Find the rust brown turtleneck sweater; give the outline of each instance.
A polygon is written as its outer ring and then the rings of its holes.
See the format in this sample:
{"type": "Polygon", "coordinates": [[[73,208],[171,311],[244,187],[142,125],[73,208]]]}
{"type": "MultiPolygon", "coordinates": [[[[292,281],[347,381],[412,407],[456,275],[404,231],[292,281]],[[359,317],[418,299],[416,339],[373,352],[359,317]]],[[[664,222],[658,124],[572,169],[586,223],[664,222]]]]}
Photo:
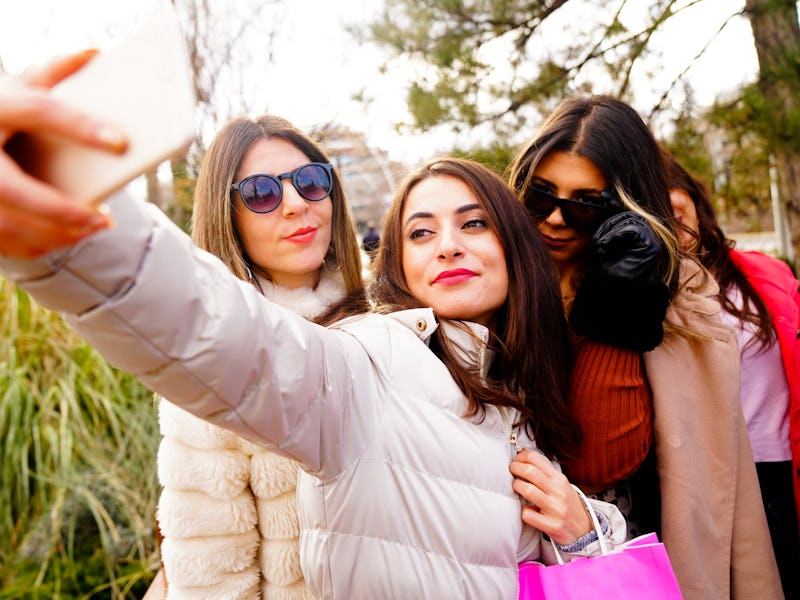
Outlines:
{"type": "Polygon", "coordinates": [[[641,464],[651,448],[653,437],[653,417],[651,393],[646,378],[641,354],[589,340],[570,331],[570,342],[574,362],[571,375],[568,401],[571,412],[583,431],[583,439],[573,458],[562,462],[563,469],[572,482],[590,493],[608,489],[631,476],[641,464]]]}

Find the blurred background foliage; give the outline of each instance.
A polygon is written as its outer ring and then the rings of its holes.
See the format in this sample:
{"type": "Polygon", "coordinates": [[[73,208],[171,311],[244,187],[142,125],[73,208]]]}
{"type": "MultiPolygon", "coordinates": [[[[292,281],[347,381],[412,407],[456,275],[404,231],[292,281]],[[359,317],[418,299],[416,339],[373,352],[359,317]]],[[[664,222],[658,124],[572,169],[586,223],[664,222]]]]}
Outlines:
{"type": "MultiPolygon", "coordinates": [[[[496,165],[505,160],[503,146],[515,147],[533,136],[539,123],[567,94],[608,93],[636,105],[634,80],[642,75],[642,63],[670,52],[670,46],[657,41],[660,31],[678,15],[689,18],[704,0],[652,0],[648,2],[573,0],[385,0],[383,12],[359,33],[391,54],[385,70],[390,73],[393,64],[414,64],[420,76],[408,83],[406,102],[412,118],[409,128],[420,132],[443,126],[458,131],[479,128],[486,133],[486,147],[459,149],[459,153],[496,165]],[[633,8],[641,11],[639,19],[624,18],[633,8]],[[558,36],[547,36],[551,24],[561,30],[558,36]],[[574,9],[571,20],[562,18],[568,9],[574,9]]],[[[788,220],[795,257],[800,257],[800,33],[796,0],[747,0],[730,4],[731,9],[718,33],[705,43],[692,62],[700,59],[728,23],[735,19],[748,19],[760,68],[757,81],[729,93],[709,107],[696,106],[687,76],[691,63],[661,89],[660,97],[643,115],[681,162],[707,183],[719,205],[722,225],[737,231],[772,229],[772,197],[780,204],[782,219],[788,220]]]]}
{"type": "Polygon", "coordinates": [[[5,348],[0,363],[0,598],[141,598],[158,563],[154,538],[154,508],[158,492],[155,459],[159,438],[153,396],[130,376],[113,369],[63,322],[60,317],[32,303],[28,296],[0,278],[0,332],[5,348]]]}

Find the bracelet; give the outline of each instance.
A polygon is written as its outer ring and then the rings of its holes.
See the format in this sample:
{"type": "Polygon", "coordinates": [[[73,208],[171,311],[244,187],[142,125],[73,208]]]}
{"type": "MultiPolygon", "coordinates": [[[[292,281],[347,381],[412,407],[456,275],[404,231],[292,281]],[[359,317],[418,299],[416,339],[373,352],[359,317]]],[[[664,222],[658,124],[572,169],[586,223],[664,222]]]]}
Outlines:
{"type": "MultiPolygon", "coordinates": [[[[567,545],[555,544],[559,551],[567,553],[572,553],[580,551],[590,544],[598,540],[598,532],[594,528],[592,530],[567,545]]],[[[601,530],[602,535],[604,535],[608,532],[609,526],[608,518],[603,514],[597,511],[595,511],[601,530]]]]}

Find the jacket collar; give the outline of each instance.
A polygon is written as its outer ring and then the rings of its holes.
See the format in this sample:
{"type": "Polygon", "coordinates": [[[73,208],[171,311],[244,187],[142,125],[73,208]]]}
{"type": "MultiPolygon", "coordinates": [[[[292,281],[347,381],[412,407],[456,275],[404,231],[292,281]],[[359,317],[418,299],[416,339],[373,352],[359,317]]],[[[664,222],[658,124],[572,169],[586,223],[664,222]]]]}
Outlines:
{"type": "Polygon", "coordinates": [[[490,333],[487,327],[473,322],[444,319],[437,321],[433,309],[429,308],[402,310],[388,315],[413,331],[424,343],[429,344],[430,336],[441,326],[454,349],[459,360],[467,367],[478,367],[481,376],[485,379],[494,354],[488,347],[490,333]]]}
{"type": "Polygon", "coordinates": [[[667,320],[674,325],[690,330],[705,336],[723,341],[729,340],[732,334],[732,328],[719,317],[721,309],[720,304],[714,299],[719,291],[719,287],[711,274],[694,260],[682,259],[680,266],[680,283],[678,292],[674,295],[667,312],[667,320]]]}
{"type": "Polygon", "coordinates": [[[293,288],[288,288],[275,284],[257,274],[254,274],[266,298],[297,313],[306,318],[312,319],[320,315],[330,306],[341,299],[346,293],[344,282],[341,272],[323,268],[316,288],[305,287],[293,288]]]}
{"type": "Polygon", "coordinates": [[[745,276],[751,283],[756,282],[761,285],[755,285],[757,291],[761,296],[765,290],[773,287],[790,296],[796,294],[798,290],[798,281],[794,276],[787,264],[778,259],[756,251],[742,251],[731,249],[729,255],[733,263],[745,276]]]}

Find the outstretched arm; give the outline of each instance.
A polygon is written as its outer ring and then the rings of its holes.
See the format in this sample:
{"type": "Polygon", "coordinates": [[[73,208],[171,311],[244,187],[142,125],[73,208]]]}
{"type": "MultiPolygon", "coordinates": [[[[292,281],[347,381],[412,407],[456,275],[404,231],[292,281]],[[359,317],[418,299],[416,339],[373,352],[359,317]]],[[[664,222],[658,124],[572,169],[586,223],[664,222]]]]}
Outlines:
{"type": "MultiPolygon", "coordinates": [[[[274,444],[315,472],[335,471],[352,458],[353,445],[337,445],[335,436],[320,436],[322,424],[338,432],[336,424],[353,415],[338,403],[350,401],[355,393],[348,376],[354,353],[364,382],[372,379],[363,350],[346,335],[336,335],[264,300],[250,285],[240,281],[217,259],[197,249],[189,238],[155,207],[121,194],[104,205],[118,225],[110,228],[106,214],[83,207],[67,195],[24,173],[7,152],[0,148],[0,271],[47,307],[62,312],[73,327],[116,366],[130,372],[147,385],[194,414],[263,444],[274,444]],[[316,402],[321,390],[331,397],[328,402],[316,402]]],[[[4,146],[16,132],[36,132],[62,136],[111,151],[124,151],[125,139],[102,121],[68,106],[49,92],[49,87],[82,68],[96,52],[90,51],[54,61],[39,70],[0,80],[0,139],[4,146]]]]}
{"type": "Polygon", "coordinates": [[[197,416],[263,445],[276,445],[284,453],[301,462],[310,472],[335,475],[353,460],[363,446],[375,417],[376,403],[356,399],[383,397],[369,389],[382,383],[365,348],[353,335],[319,326],[264,298],[252,285],[236,278],[220,259],[195,247],[189,237],[155,206],[122,193],[106,202],[116,226],[90,236],[69,248],[32,260],[0,257],[0,272],[47,308],[63,313],[69,324],[115,366],[133,374],[145,385],[197,416]]]}
{"type": "Polygon", "coordinates": [[[125,136],[112,125],[72,108],[51,95],[48,89],[80,69],[95,55],[97,51],[90,50],[61,58],[16,77],[8,77],[0,80],[0,254],[22,258],[40,256],[54,249],[66,246],[108,225],[108,218],[101,212],[81,205],[68,195],[26,174],[5,151],[6,143],[18,132],[37,132],[62,136],[78,142],[112,152],[123,152],[127,145],[125,136]]]}

